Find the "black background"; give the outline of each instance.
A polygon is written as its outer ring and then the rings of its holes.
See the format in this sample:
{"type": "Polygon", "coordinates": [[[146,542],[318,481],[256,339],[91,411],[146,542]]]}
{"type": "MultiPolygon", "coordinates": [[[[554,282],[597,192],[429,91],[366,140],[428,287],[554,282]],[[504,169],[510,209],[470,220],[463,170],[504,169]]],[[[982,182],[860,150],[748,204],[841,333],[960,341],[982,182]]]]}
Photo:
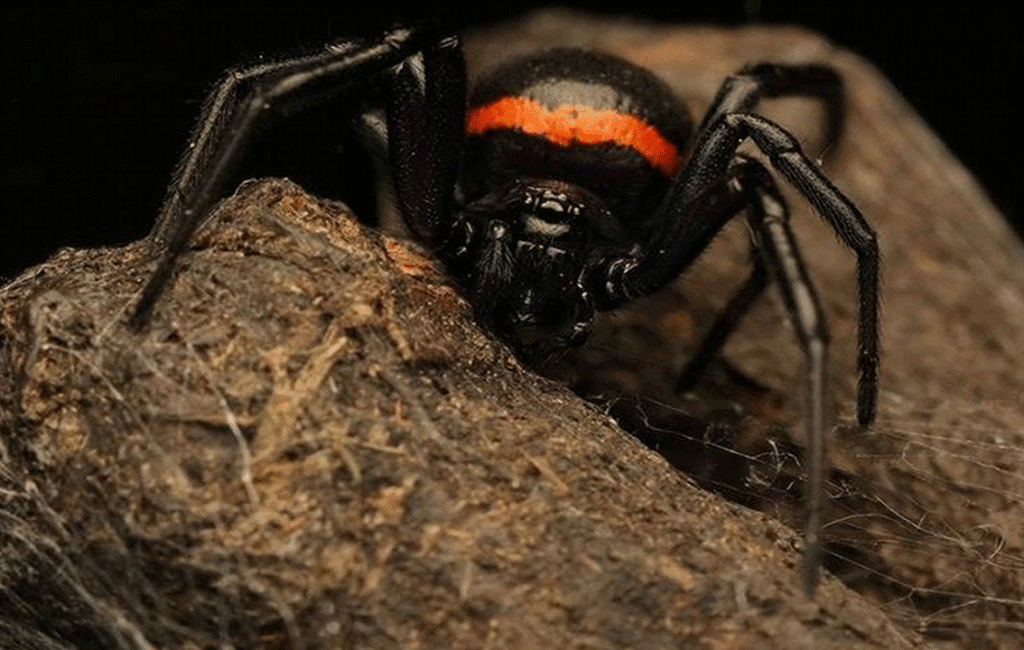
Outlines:
{"type": "MultiPolygon", "coordinates": [[[[120,244],[144,235],[153,222],[171,172],[207,91],[225,67],[253,60],[260,54],[314,46],[357,27],[390,22],[394,16],[388,7],[362,7],[358,19],[343,15],[347,2],[327,8],[290,1],[265,5],[160,1],[133,5],[115,2],[53,3],[8,3],[2,11],[2,52],[3,150],[0,245],[0,279],[8,278],[61,247],[120,244]]],[[[801,24],[817,30],[876,63],[979,179],[1018,229],[1024,231],[1015,185],[1019,171],[1020,52],[1017,17],[1006,3],[952,3],[926,11],[895,2],[859,2],[785,3],[762,0],[755,14],[760,22],[801,24]]],[[[655,8],[633,1],[621,5],[586,3],[577,6],[665,22],[707,22],[733,25],[747,21],[756,3],[740,0],[685,2],[655,8]]],[[[514,16],[532,5],[494,3],[492,7],[447,15],[462,27],[514,16]]]]}

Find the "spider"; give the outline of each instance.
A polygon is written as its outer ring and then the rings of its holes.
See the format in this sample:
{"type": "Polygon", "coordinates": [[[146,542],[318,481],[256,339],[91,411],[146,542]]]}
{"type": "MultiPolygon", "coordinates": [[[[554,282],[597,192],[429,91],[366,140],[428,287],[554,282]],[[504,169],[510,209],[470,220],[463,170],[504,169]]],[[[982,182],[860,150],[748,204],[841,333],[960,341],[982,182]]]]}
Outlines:
{"type": "Polygon", "coordinates": [[[763,97],[805,96],[824,102],[829,137],[835,140],[844,122],[842,86],[836,71],[821,65],[750,64],[724,82],[702,121],[696,126],[684,105],[654,73],[608,54],[572,49],[557,49],[512,60],[483,76],[467,96],[465,67],[458,37],[431,26],[402,27],[372,37],[333,42],[318,52],[230,71],[210,94],[149,240],[161,257],[130,319],[136,329],[145,325],[191,235],[225,193],[246,149],[271,120],[342,95],[377,98],[354,112],[353,122],[384,170],[409,231],[433,251],[468,296],[479,322],[529,360],[585,342],[596,312],[612,310],[654,292],[681,275],[730,219],[742,214],[753,236],[752,271],[712,327],[678,380],[679,390],[691,385],[717,353],[748,307],[771,280],[778,286],[806,360],[808,455],[804,590],[812,596],[819,575],[823,496],[824,437],[829,421],[826,405],[827,324],[788,221],[788,208],[766,164],[737,152],[740,142],[750,139],[777,173],[794,186],[856,255],[859,300],[857,421],[864,428],[874,420],[877,395],[879,254],[875,234],[856,208],[821,172],[785,129],[752,111],[763,97]]]}

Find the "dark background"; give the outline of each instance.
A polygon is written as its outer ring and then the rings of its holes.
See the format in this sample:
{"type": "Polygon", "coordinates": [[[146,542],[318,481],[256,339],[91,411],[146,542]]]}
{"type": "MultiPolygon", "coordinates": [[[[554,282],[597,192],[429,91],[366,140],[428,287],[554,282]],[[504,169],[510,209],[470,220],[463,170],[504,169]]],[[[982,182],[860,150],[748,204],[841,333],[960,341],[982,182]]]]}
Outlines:
{"type": "MultiPolygon", "coordinates": [[[[223,69],[266,53],[313,46],[357,28],[393,19],[384,3],[356,20],[340,14],[346,3],[335,3],[332,10],[290,1],[266,5],[161,1],[135,5],[114,2],[52,3],[8,3],[2,10],[2,134],[0,279],[8,278],[61,247],[120,244],[144,235],[156,216],[167,181],[207,91],[223,69]]],[[[947,9],[906,9],[898,2],[799,3],[726,1],[673,3],[655,8],[634,1],[619,5],[591,3],[577,5],[616,14],[628,9],[636,17],[667,22],[744,23],[753,13],[760,22],[801,24],[817,30],[876,63],[979,179],[1018,229],[1022,228],[1019,197],[1012,186],[1019,171],[1020,46],[1016,31],[1020,18],[992,2],[950,3],[947,9]]],[[[462,27],[514,16],[533,5],[493,3],[494,8],[447,16],[462,27]]],[[[320,146],[328,138],[316,134],[307,138],[320,146]]]]}

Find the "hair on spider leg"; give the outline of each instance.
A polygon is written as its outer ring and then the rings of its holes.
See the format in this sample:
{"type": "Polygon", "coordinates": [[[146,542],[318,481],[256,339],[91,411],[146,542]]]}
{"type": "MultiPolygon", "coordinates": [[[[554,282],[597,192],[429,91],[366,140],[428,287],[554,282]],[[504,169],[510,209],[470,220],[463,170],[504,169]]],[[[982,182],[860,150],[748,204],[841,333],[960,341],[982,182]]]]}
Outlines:
{"type": "Polygon", "coordinates": [[[791,228],[787,206],[769,169],[796,189],[857,257],[859,308],[857,420],[865,427],[874,419],[877,390],[878,251],[874,233],[853,204],[823,174],[786,129],[755,113],[762,98],[805,97],[823,104],[827,133],[838,137],[843,121],[842,81],[828,66],[761,63],[747,66],[725,80],[704,117],[695,122],[683,102],[653,72],[612,55],[580,49],[554,49],[511,59],[483,75],[468,89],[459,37],[433,26],[398,26],[375,36],[344,39],[304,55],[258,63],[227,74],[213,90],[173,180],[150,240],[160,259],[135,308],[130,324],[139,329],[158,314],[158,302],[191,235],[228,191],[247,156],[268,126],[295,113],[361,92],[376,105],[351,102],[350,124],[361,123],[362,137],[380,170],[386,170],[408,231],[437,255],[473,306],[478,322],[530,362],[551,360],[588,339],[595,314],[616,309],[667,286],[696,260],[727,222],[742,216],[755,234],[751,277],[708,333],[693,362],[702,367],[714,358],[753,300],[771,282],[777,285],[806,361],[804,406],[810,453],[807,501],[805,593],[811,595],[817,582],[824,444],[829,414],[826,386],[828,327],[791,228]],[[765,163],[742,155],[737,150],[747,140],[763,153],[765,163]],[[359,118],[383,109],[383,121],[359,118]]]}

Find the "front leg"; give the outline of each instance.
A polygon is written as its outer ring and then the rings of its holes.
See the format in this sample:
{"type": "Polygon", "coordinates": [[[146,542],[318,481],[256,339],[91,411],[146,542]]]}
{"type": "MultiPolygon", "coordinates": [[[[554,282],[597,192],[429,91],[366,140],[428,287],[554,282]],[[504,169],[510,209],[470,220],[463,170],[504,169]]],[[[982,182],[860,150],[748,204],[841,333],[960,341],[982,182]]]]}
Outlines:
{"type": "Polygon", "coordinates": [[[465,133],[466,91],[466,71],[459,38],[453,36],[444,38],[424,49],[421,59],[408,59],[394,71],[387,110],[389,160],[396,197],[407,226],[422,241],[436,248],[442,245],[449,235],[453,224],[453,190],[455,186],[465,133]]]}
{"type": "Polygon", "coordinates": [[[208,97],[199,121],[190,139],[187,150],[178,167],[150,239],[160,257],[156,269],[144,287],[130,319],[130,325],[138,330],[145,325],[157,300],[169,281],[176,261],[192,235],[217,201],[224,197],[249,146],[269,123],[290,113],[332,99],[362,81],[376,78],[438,39],[432,30],[417,28],[396,28],[373,40],[336,42],[317,53],[253,66],[229,72],[208,97]]]}

